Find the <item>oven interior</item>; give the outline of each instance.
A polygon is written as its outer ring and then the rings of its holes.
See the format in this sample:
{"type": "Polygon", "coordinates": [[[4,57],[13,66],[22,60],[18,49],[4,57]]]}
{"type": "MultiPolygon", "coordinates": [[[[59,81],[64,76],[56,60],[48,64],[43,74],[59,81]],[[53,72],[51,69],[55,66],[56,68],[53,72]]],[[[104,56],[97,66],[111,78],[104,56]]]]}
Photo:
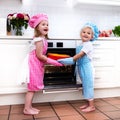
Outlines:
{"type": "MultiPolygon", "coordinates": [[[[50,88],[55,87],[53,88],[58,88],[62,86],[63,87],[73,87],[75,85],[76,87],[76,79],[75,68],[75,64],[73,65],[67,65],[59,67],[57,66],[49,65],[45,65],[44,83],[45,86],[50,88]]],[[[47,53],[51,53],[66,54],[71,56],[71,57],[75,55],[75,48],[49,48],[47,52],[47,53]]]]}

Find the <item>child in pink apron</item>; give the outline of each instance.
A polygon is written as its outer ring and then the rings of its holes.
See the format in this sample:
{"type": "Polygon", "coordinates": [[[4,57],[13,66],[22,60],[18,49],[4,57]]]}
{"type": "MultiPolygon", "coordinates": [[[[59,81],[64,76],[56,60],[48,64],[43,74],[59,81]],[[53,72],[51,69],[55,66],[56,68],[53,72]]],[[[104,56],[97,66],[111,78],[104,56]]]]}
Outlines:
{"type": "Polygon", "coordinates": [[[27,91],[25,99],[25,104],[24,108],[23,113],[29,115],[33,115],[38,114],[40,110],[37,109],[32,107],[32,103],[33,97],[35,92],[43,89],[44,87],[43,81],[44,75],[44,64],[51,64],[57,66],[63,66],[63,65],[55,60],[49,58],[48,59],[46,55],[48,43],[47,42],[48,27],[48,19],[47,15],[43,14],[37,14],[30,18],[29,23],[30,27],[34,29],[34,37],[31,43],[30,50],[30,52],[28,56],[28,61],[29,75],[27,77],[29,78],[26,78],[28,83],[27,84],[28,91],[27,91]]]}

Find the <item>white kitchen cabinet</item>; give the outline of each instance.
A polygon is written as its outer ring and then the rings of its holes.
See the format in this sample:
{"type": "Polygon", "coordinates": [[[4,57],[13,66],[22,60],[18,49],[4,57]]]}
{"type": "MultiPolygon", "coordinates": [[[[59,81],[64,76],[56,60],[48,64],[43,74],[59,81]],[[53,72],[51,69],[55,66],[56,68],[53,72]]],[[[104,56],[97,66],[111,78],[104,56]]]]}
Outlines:
{"type": "MultiPolygon", "coordinates": [[[[22,92],[26,90],[26,88],[27,87],[18,85],[17,81],[20,68],[25,57],[29,50],[29,43],[30,39],[25,39],[27,40],[21,39],[16,39],[12,38],[14,39],[8,39],[0,40],[0,57],[1,55],[0,62],[0,94],[9,93],[18,93],[22,92]]],[[[93,60],[93,64],[95,68],[95,88],[105,88],[116,87],[120,87],[120,54],[119,56],[120,50],[120,41],[118,40],[110,40],[102,39],[104,40],[100,40],[93,42],[94,50],[93,60]]],[[[77,73],[77,82],[78,84],[81,83],[81,82],[77,73]]],[[[76,45],[80,45],[78,44],[82,41],[79,40],[76,40],[76,45]]]]}
{"type": "MultiPolygon", "coordinates": [[[[32,38],[24,37],[26,36],[18,37],[11,37],[7,36],[7,37],[0,38],[0,105],[21,104],[25,103],[24,102],[24,98],[26,89],[26,86],[22,86],[17,84],[19,70],[25,57],[29,50],[29,42],[30,42],[32,38]]],[[[111,97],[115,97],[120,95],[120,67],[120,39],[118,38],[104,38],[100,39],[94,42],[93,41],[93,45],[95,50],[93,58],[93,63],[96,71],[95,72],[95,98],[111,97]]],[[[76,100],[83,99],[82,94],[82,88],[79,89],[81,90],[69,91],[61,91],[63,92],[56,91],[56,93],[45,93],[41,91],[37,92],[35,95],[34,101],[32,102],[47,102],[72,100],[76,100]]],[[[81,41],[82,40],[76,40],[76,44],[74,45],[79,45],[81,41]]],[[[77,73],[77,83],[81,82],[77,73]]]]}
{"type": "Polygon", "coordinates": [[[116,6],[120,6],[120,0],[88,0],[90,1],[86,0],[67,0],[68,5],[75,6],[76,5],[83,4],[87,4],[100,5],[107,5],[116,6]]]}
{"type": "Polygon", "coordinates": [[[116,87],[120,87],[120,62],[119,64],[120,59],[119,55],[120,51],[120,41],[116,40],[117,41],[110,40],[112,41],[100,40],[102,41],[97,41],[93,43],[94,49],[93,63],[95,68],[95,88],[103,88],[116,87]]]}
{"type": "MultiPolygon", "coordinates": [[[[95,79],[94,84],[95,88],[107,88],[120,87],[120,54],[119,56],[120,52],[120,41],[117,39],[112,38],[114,39],[112,39],[107,38],[99,40],[98,40],[94,42],[93,43],[94,48],[93,63],[95,70],[95,79]]],[[[80,80],[77,74],[77,80],[79,84],[80,80]]],[[[77,43],[78,46],[80,44],[80,40],[78,40],[77,43]]]]}
{"type": "Polygon", "coordinates": [[[20,69],[20,68],[25,57],[28,52],[29,48],[29,42],[28,40],[18,39],[19,40],[12,38],[14,39],[6,39],[0,40],[0,94],[10,93],[14,93],[21,92],[24,90],[25,90],[25,88],[21,86],[19,86],[17,80],[18,80],[18,76],[20,69]]]}

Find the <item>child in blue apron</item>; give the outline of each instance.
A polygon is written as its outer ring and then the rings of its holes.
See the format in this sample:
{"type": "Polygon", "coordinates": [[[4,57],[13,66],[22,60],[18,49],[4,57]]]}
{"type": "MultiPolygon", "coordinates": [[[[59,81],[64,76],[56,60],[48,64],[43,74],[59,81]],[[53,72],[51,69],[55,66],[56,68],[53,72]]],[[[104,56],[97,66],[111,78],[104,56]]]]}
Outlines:
{"type": "Polygon", "coordinates": [[[81,78],[83,90],[83,94],[84,98],[88,101],[87,104],[84,105],[80,107],[81,111],[84,112],[90,112],[95,110],[94,101],[94,80],[93,67],[92,62],[93,48],[92,41],[96,40],[97,39],[99,34],[99,30],[98,30],[97,26],[92,23],[86,23],[81,30],[80,35],[82,41],[81,45],[77,46],[76,49],[76,55],[75,55],[72,57],[63,59],[59,59],[58,61],[65,65],[71,65],[75,63],[76,61],[76,64],[80,78],[81,78]]]}

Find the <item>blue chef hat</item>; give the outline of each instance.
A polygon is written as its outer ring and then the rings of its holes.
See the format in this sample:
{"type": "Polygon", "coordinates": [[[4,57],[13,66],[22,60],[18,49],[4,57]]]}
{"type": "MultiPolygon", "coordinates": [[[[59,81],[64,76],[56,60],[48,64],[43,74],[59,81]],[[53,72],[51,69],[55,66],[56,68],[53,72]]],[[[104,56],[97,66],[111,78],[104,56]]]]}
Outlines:
{"type": "Polygon", "coordinates": [[[93,39],[90,40],[92,41],[97,40],[98,36],[99,36],[99,32],[98,27],[94,24],[90,22],[89,22],[85,24],[83,28],[86,27],[90,27],[92,30],[94,34],[93,35],[93,39]]]}

